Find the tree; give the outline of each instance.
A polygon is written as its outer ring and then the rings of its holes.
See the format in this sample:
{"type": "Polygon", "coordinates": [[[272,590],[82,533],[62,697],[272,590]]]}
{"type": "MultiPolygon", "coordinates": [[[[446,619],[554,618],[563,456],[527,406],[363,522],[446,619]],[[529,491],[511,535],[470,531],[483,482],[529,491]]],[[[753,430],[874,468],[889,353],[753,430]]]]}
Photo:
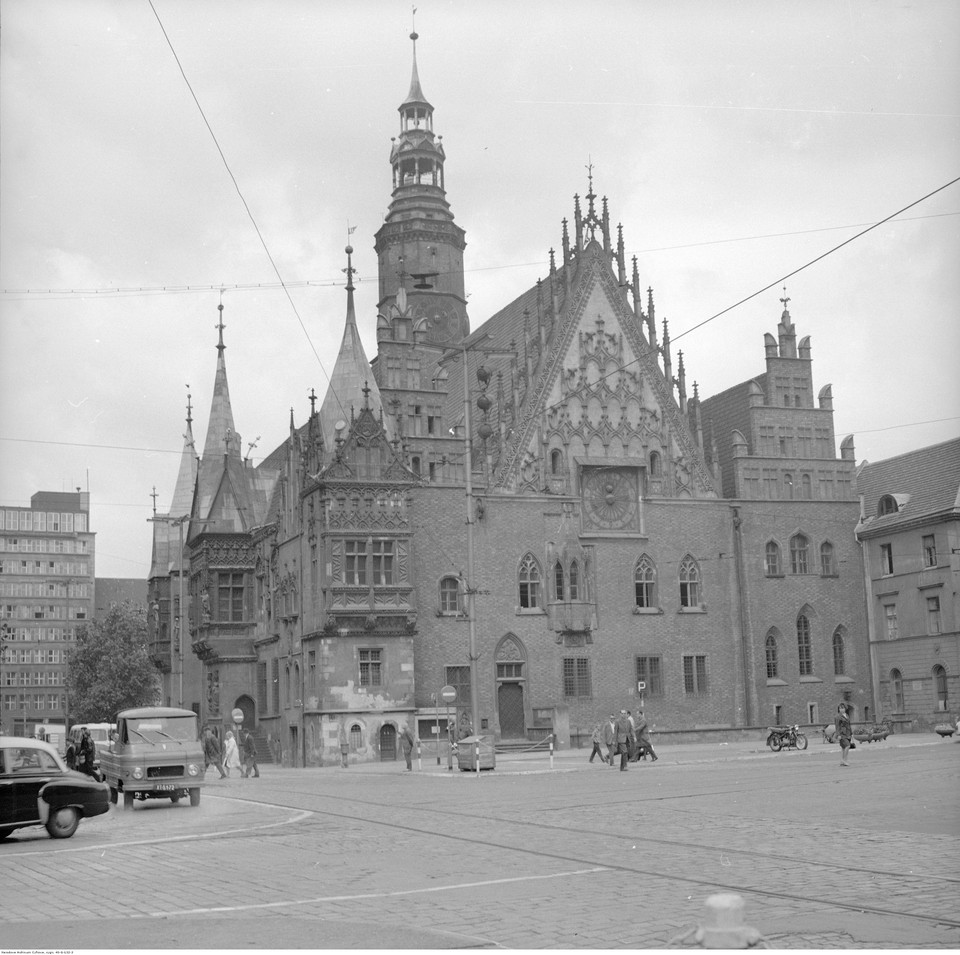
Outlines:
{"type": "Polygon", "coordinates": [[[102,619],[89,622],[78,629],[76,647],[69,653],[66,679],[71,718],[75,722],[109,722],[118,711],[131,707],[156,705],[160,697],[159,675],[147,651],[147,626],[145,610],[126,603],[114,603],[102,619]]]}

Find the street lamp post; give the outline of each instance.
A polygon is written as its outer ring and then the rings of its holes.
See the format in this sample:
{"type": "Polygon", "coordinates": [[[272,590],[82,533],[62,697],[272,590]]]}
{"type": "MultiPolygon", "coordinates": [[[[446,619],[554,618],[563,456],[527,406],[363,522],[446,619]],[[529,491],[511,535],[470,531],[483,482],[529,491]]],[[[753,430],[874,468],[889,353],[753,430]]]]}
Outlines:
{"type": "MultiPolygon", "coordinates": [[[[472,479],[472,426],[469,377],[468,350],[492,356],[502,356],[512,354],[494,348],[482,347],[481,343],[488,339],[488,335],[484,334],[474,340],[468,348],[466,341],[461,341],[458,351],[454,350],[442,358],[441,363],[459,358],[462,362],[463,376],[466,523],[467,568],[464,586],[469,633],[468,655],[470,674],[471,716],[472,731],[475,735],[480,733],[479,684],[475,597],[478,592],[475,579],[474,526],[476,518],[472,479]]],[[[481,406],[482,411],[489,406],[489,400],[486,406],[481,406]]],[[[486,386],[486,377],[481,383],[486,386]]],[[[478,369],[478,377],[483,369],[478,369]]]]}

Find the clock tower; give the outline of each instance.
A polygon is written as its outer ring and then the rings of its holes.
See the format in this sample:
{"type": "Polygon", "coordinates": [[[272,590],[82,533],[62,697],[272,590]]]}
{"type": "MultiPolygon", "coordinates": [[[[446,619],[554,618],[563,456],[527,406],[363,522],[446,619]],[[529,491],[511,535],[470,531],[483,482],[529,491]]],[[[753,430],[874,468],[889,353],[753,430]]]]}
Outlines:
{"type": "Polygon", "coordinates": [[[406,289],[406,309],[416,325],[425,319],[425,340],[439,344],[454,344],[469,333],[463,271],[464,230],[456,224],[445,194],[444,164],[445,156],[441,136],[436,136],[433,127],[433,107],[425,98],[419,80],[416,57],[417,32],[413,32],[413,65],[410,89],[399,109],[401,124],[399,136],[392,139],[390,158],[393,179],[392,200],[383,224],[375,236],[379,276],[378,313],[389,316],[401,288],[406,289]]]}

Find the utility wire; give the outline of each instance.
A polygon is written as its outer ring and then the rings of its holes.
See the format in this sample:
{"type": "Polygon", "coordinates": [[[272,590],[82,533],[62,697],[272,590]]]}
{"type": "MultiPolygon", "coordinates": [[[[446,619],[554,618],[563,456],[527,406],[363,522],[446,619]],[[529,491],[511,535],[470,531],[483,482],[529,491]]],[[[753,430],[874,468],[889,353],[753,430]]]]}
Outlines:
{"type": "Polygon", "coordinates": [[[710,322],[806,269],[897,216],[960,181],[959,176],[870,226],[806,263],[721,311],[676,335],[670,341],[675,341],[687,334],[706,325],[710,322]]]}
{"type": "MultiPolygon", "coordinates": [[[[222,290],[243,291],[257,291],[278,289],[339,287],[344,284],[342,280],[325,278],[279,282],[244,282],[201,285],[181,285],[173,283],[162,286],[148,286],[73,288],[22,288],[0,289],[2,295],[39,295],[68,297],[79,296],[128,296],[197,293],[222,290]]],[[[785,232],[767,233],[683,243],[675,245],[650,247],[625,251],[627,257],[663,252],[775,238],[782,238],[864,227],[871,223],[854,223],[785,232]]],[[[511,263],[462,269],[464,274],[500,271],[541,266],[543,261],[511,263]]],[[[957,216],[960,212],[946,212],[919,216],[903,217],[902,222],[957,216]]],[[[355,282],[375,281],[378,276],[365,276],[357,272],[355,282]]],[[[440,275],[450,274],[451,270],[436,273],[440,275]]]]}
{"type": "Polygon", "coordinates": [[[210,134],[219,155],[258,237],[266,255],[307,340],[328,383],[328,387],[336,399],[341,411],[345,413],[339,397],[333,389],[330,379],[303,321],[258,225],[233,173],[213,130],[186,74],[182,64],[154,5],[153,0],[148,1],[185,83],[210,134]]]}

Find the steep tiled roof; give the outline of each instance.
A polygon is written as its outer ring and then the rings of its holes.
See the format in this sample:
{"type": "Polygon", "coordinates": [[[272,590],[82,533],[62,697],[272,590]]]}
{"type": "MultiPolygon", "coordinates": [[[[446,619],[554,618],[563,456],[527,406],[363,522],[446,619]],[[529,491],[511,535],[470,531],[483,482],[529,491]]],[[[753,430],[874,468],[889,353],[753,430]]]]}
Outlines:
{"type": "Polygon", "coordinates": [[[857,477],[858,490],[864,495],[864,510],[870,530],[889,527],[905,521],[936,514],[960,513],[960,438],[952,440],[874,463],[866,462],[860,466],[857,477]],[[898,498],[899,508],[895,513],[877,517],[878,503],[885,494],[898,498]]]}

